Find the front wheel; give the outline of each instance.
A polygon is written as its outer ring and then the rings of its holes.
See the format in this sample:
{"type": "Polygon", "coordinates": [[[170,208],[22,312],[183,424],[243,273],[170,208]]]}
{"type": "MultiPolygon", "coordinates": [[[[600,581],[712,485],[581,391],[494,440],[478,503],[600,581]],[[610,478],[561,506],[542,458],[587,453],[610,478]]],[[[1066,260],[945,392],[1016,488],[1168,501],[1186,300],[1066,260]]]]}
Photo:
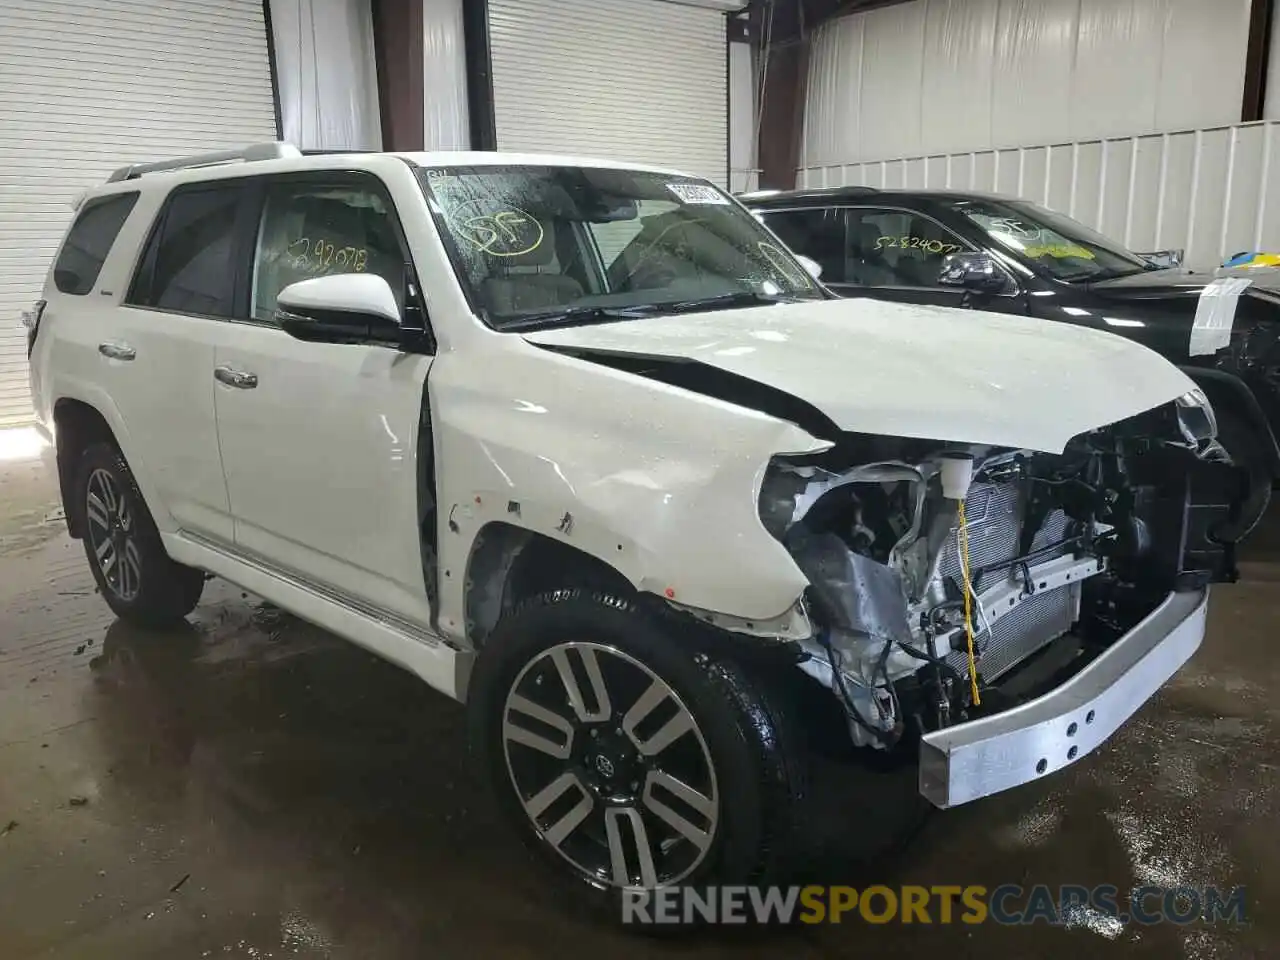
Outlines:
{"type": "Polygon", "coordinates": [[[779,706],[740,664],[698,649],[618,598],[565,589],[539,597],[502,621],[481,650],[472,677],[469,701],[473,738],[501,804],[526,841],[597,906],[613,904],[622,888],[652,888],[673,884],[742,884],[758,882],[778,868],[791,838],[795,807],[804,792],[799,750],[779,706]]]}
{"type": "Polygon", "coordinates": [[[175,563],[166,553],[158,531],[128,466],[117,448],[104,442],[90,445],[81,456],[78,467],[75,508],[82,511],[84,549],[93,574],[103,597],[118,617],[148,626],[166,626],[183,619],[198,604],[205,578],[203,572],[175,563]]]}

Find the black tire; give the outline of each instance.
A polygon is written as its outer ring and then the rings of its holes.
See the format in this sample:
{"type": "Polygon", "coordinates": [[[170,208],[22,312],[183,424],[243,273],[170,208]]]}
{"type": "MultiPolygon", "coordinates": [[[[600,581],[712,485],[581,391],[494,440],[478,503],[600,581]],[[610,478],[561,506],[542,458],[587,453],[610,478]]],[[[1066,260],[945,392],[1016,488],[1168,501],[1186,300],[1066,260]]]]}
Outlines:
{"type": "Polygon", "coordinates": [[[148,627],[163,627],[182,620],[198,605],[206,577],[203,572],[174,562],[166,553],[158,531],[132,473],[119,450],[110,443],[94,443],[84,450],[77,463],[73,510],[79,510],[86,556],[102,596],[118,617],[148,627]],[[119,507],[105,503],[101,494],[108,477],[119,507]],[[104,540],[101,520],[104,504],[110,529],[104,540]],[[96,503],[91,504],[91,483],[95,490],[96,503]],[[104,546],[106,539],[112,540],[110,549],[104,546]]]}
{"type": "MultiPolygon", "coordinates": [[[[598,644],[640,664],[673,691],[691,716],[714,771],[713,788],[718,795],[716,819],[700,860],[676,881],[686,885],[763,883],[785,870],[805,789],[804,750],[772,689],[754,678],[750,667],[712,651],[638,610],[631,602],[608,594],[566,588],[533,598],[499,623],[480,652],[470,681],[468,707],[472,744],[503,812],[527,845],[599,916],[621,920],[621,887],[599,878],[591,879],[548,840],[526,811],[515,783],[515,762],[509,763],[503,724],[513,686],[529,675],[539,684],[543,677],[528,673],[544,654],[570,639],[598,644]]],[[[601,726],[610,727],[639,700],[618,698],[620,706],[601,726]]],[[[655,855],[665,859],[681,840],[653,844],[655,855]]],[[[575,728],[571,743],[587,732],[569,709],[564,711],[575,728]]],[[[553,677],[543,692],[554,696],[567,688],[553,677]]],[[[602,815],[612,801],[596,793],[602,815]]],[[[623,752],[640,741],[621,741],[623,752]]],[[[635,759],[657,765],[660,759],[639,757],[635,759]]],[[[595,750],[603,742],[582,740],[595,750]]],[[[637,811],[647,802],[635,799],[637,811]]]]}

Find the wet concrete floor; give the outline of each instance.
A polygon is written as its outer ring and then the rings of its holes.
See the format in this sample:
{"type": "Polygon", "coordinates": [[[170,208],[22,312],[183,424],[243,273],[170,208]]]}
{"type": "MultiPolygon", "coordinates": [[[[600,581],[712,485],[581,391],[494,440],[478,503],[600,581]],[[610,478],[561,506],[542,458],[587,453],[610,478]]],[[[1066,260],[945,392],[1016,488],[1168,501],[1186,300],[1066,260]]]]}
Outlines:
{"type": "Polygon", "coordinates": [[[1094,921],[1070,927],[869,926],[858,921],[745,935],[716,931],[676,944],[626,935],[571,913],[497,824],[465,755],[461,710],[408,676],[215,580],[187,630],[148,636],[115,621],[95,591],[79,545],[64,535],[52,482],[37,460],[0,466],[0,957],[132,960],[228,957],[404,958],[605,956],[622,959],[668,953],[686,958],[949,957],[1066,957],[1239,958],[1280,956],[1280,833],[1277,829],[1280,694],[1280,515],[1253,544],[1243,583],[1216,589],[1207,642],[1188,667],[1101,752],[1038,784],[933,818],[901,857],[876,869],[873,881],[889,884],[1084,884],[1247,887],[1248,924],[1136,926],[1094,921]]]}

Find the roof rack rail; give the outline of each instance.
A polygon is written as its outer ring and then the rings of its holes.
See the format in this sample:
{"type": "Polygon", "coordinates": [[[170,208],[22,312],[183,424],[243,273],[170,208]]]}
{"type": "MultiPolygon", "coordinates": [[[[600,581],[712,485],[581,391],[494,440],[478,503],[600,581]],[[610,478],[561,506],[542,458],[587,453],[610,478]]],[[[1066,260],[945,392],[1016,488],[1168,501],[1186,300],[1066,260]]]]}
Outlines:
{"type": "Polygon", "coordinates": [[[161,161],[128,165],[117,169],[109,176],[107,183],[113,183],[133,179],[148,173],[212,166],[229,163],[300,157],[302,153],[293,144],[277,141],[249,145],[241,149],[216,152],[161,161]]]}

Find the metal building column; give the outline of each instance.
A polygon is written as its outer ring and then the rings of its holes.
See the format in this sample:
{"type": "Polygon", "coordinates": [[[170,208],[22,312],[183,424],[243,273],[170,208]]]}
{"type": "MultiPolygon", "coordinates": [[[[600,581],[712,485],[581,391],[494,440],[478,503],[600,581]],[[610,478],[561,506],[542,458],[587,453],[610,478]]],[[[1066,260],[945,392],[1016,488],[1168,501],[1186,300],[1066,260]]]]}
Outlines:
{"type": "Polygon", "coordinates": [[[763,73],[758,150],[761,189],[794,189],[800,160],[800,149],[803,130],[810,44],[806,37],[784,45],[774,45],[762,55],[763,73]]]}
{"type": "Polygon", "coordinates": [[[1246,49],[1244,87],[1241,121],[1246,123],[1264,119],[1265,100],[1271,53],[1271,39],[1274,10],[1274,0],[1252,0],[1250,16],[1248,40],[1246,49]]]}
{"type": "Polygon", "coordinates": [[[391,151],[422,150],[424,143],[423,31],[421,0],[372,0],[372,7],[382,132],[384,149],[391,151]]]}

